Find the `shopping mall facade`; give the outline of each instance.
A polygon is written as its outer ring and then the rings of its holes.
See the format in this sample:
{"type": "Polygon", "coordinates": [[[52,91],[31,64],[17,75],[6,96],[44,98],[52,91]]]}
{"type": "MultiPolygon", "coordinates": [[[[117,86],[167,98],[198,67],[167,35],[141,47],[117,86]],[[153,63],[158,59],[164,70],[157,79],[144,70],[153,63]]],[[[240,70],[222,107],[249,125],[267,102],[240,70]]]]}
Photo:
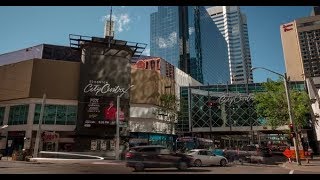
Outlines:
{"type": "MultiPolygon", "coordinates": [[[[185,73],[171,65],[161,58],[151,57],[146,57],[139,59],[138,49],[144,47],[137,43],[131,45],[125,41],[114,40],[110,48],[103,38],[92,38],[78,44],[81,48],[68,47],[44,44],[1,55],[0,62],[12,62],[0,66],[0,125],[9,125],[5,129],[1,129],[0,148],[4,154],[10,154],[15,150],[29,149],[32,151],[35,146],[37,131],[41,128],[40,150],[73,151],[84,151],[107,156],[114,156],[116,127],[114,119],[107,120],[107,108],[112,100],[116,105],[116,92],[125,92],[120,101],[120,110],[124,113],[120,118],[121,123],[120,131],[121,145],[142,143],[153,144],[160,144],[170,147],[175,138],[174,123],[170,122],[165,116],[156,113],[160,103],[159,99],[161,94],[170,93],[179,94],[180,86],[193,85],[202,85],[185,73]],[[39,126],[40,117],[43,100],[45,105],[41,126],[39,126]]],[[[81,36],[77,36],[73,38],[82,41],[81,36]]]]}
{"type": "MultiPolygon", "coordinates": [[[[251,84],[222,84],[202,86],[189,86],[181,87],[181,102],[182,114],[178,121],[176,128],[177,135],[182,136],[186,136],[187,135],[211,139],[215,141],[216,147],[221,147],[219,148],[241,146],[247,144],[266,144],[272,142],[276,144],[281,144],[285,145],[289,139],[287,136],[288,125],[282,126],[275,129],[272,128],[266,124],[266,120],[257,116],[253,99],[255,93],[264,92],[265,90],[261,83],[253,83],[251,84]]],[[[291,82],[291,88],[302,91],[305,91],[305,85],[303,81],[301,82],[291,82]]],[[[312,132],[307,132],[309,137],[312,136],[312,132]]]]}

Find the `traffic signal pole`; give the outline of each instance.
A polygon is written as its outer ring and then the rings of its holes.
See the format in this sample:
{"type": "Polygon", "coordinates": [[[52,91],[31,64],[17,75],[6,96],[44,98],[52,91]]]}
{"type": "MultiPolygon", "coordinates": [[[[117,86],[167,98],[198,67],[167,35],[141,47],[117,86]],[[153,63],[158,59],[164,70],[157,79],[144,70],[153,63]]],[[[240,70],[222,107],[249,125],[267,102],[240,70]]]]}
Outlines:
{"type": "MultiPolygon", "coordinates": [[[[252,70],[252,71],[256,69],[263,69],[270,72],[278,75],[282,77],[284,80],[285,91],[288,105],[288,111],[290,123],[291,124],[295,135],[297,135],[297,130],[294,124],[293,116],[291,107],[290,92],[289,84],[289,80],[286,73],[284,73],[284,75],[281,74],[266,68],[262,67],[255,67],[250,69],[252,70]]],[[[296,158],[298,166],[299,165],[301,165],[300,157],[299,152],[298,144],[297,139],[297,137],[293,137],[293,141],[294,145],[296,158]]]]}
{"type": "Polygon", "coordinates": [[[284,82],[286,94],[288,104],[288,108],[289,114],[290,125],[292,128],[294,133],[293,140],[295,150],[296,160],[298,165],[301,165],[300,157],[299,152],[298,144],[296,134],[297,136],[296,130],[297,130],[294,124],[292,111],[291,110],[291,104],[290,95],[289,84],[287,79],[287,75],[285,72],[284,77],[284,82]]]}

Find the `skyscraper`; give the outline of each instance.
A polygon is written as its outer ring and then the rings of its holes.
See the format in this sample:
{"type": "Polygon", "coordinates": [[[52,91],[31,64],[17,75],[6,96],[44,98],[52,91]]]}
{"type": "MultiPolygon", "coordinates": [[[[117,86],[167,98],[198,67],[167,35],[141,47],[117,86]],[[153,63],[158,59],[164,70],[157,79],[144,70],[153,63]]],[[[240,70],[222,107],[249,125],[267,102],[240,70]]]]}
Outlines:
{"type": "Polygon", "coordinates": [[[314,6],[312,9],[311,16],[313,16],[320,15],[320,6],[314,6]]]}
{"type": "Polygon", "coordinates": [[[195,79],[204,84],[225,83],[229,80],[229,73],[227,51],[227,44],[217,27],[212,21],[204,6],[159,6],[157,12],[151,14],[151,20],[150,55],[161,57],[173,65],[190,75],[195,79]]]}
{"type": "Polygon", "coordinates": [[[230,80],[232,84],[238,84],[251,83],[253,82],[253,78],[251,68],[252,67],[251,60],[249,42],[248,34],[247,21],[245,14],[241,13],[239,6],[214,6],[212,7],[208,7],[207,10],[215,24],[218,26],[219,30],[226,40],[228,47],[228,51],[230,74],[230,80]]]}
{"type": "Polygon", "coordinates": [[[292,22],[287,23],[280,26],[280,28],[282,43],[284,56],[287,75],[289,76],[292,81],[301,81],[309,77],[320,77],[320,15],[315,16],[311,16],[297,19],[292,22]]]}

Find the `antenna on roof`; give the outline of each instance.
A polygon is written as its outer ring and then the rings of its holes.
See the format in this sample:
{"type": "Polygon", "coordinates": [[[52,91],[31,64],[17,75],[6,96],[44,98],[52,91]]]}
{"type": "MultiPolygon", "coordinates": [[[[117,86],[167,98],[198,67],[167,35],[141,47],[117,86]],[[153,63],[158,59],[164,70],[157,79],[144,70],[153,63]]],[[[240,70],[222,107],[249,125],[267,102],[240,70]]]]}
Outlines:
{"type": "Polygon", "coordinates": [[[110,15],[109,28],[109,49],[111,46],[111,40],[112,30],[111,32],[112,28],[112,5],[110,8],[110,15]]]}

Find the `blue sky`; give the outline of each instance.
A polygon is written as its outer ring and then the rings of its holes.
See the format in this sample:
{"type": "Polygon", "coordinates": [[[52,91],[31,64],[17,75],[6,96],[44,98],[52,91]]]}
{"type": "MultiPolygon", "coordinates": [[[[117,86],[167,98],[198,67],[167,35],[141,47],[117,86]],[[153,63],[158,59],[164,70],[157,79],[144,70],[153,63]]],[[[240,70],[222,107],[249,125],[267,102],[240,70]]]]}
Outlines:
{"type": "MultiPolygon", "coordinates": [[[[103,37],[104,20],[110,11],[110,7],[106,6],[83,6],[67,7],[59,6],[55,7],[37,6],[14,7],[2,6],[0,10],[0,54],[17,50],[44,43],[69,46],[69,34],[73,34],[103,37]]],[[[253,67],[260,66],[271,69],[280,73],[284,73],[285,69],[280,34],[280,25],[294,20],[298,18],[309,16],[311,11],[311,6],[243,6],[240,10],[247,15],[249,37],[253,67]]],[[[150,13],[157,11],[157,7],[147,6],[113,6],[113,15],[115,15],[117,23],[115,38],[129,41],[149,44],[145,52],[149,53],[150,25],[150,13]]],[[[277,79],[278,77],[268,72],[261,70],[257,70],[253,73],[255,82],[264,82],[268,78],[277,79]]]]}

